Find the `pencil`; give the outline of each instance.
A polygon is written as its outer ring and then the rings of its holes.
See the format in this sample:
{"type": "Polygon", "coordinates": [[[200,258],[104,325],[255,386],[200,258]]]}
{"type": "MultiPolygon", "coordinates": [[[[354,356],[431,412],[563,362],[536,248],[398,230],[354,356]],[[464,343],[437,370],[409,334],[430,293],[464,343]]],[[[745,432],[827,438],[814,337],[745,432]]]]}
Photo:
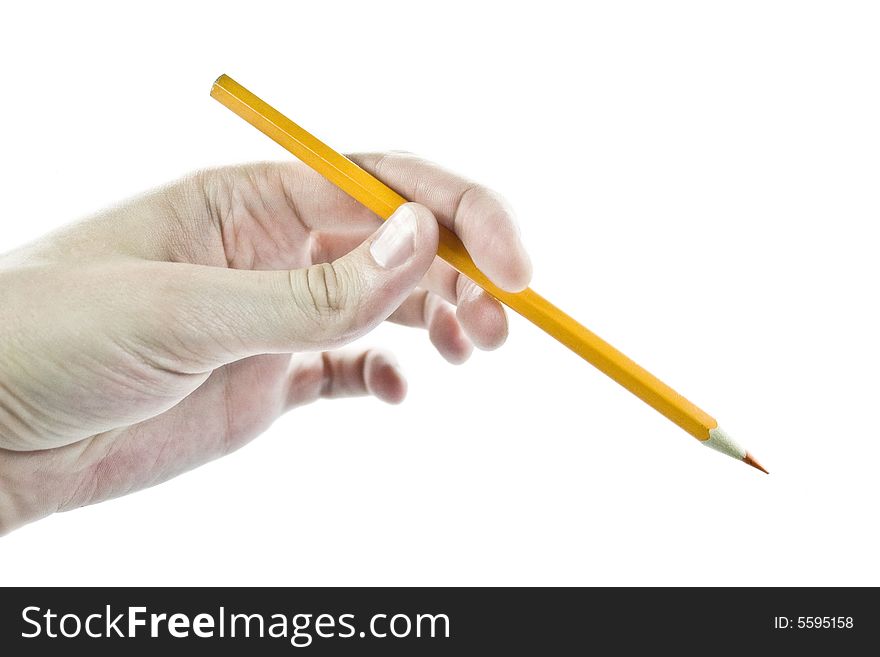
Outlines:
{"type": "MultiPolygon", "coordinates": [[[[460,239],[451,231],[440,225],[439,256],[498,300],[530,321],[707,446],[744,462],[766,473],[764,468],[705,412],[551,303],[529,288],[517,293],[508,292],[496,286],[478,269],[460,239]]],[[[328,146],[226,75],[221,75],[211,88],[211,96],[385,220],[407,200],[361,167],[328,146]]]]}

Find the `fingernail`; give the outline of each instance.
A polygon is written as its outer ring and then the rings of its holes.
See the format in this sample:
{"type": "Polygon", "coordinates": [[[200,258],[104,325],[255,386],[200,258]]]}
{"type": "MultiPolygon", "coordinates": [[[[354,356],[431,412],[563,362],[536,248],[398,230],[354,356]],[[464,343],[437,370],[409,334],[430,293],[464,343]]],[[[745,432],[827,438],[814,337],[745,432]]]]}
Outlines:
{"type": "Polygon", "coordinates": [[[401,265],[411,257],[414,251],[416,227],[416,217],[411,208],[406,205],[402,205],[392,215],[380,229],[370,246],[370,252],[375,261],[383,268],[391,269],[401,265]]]}

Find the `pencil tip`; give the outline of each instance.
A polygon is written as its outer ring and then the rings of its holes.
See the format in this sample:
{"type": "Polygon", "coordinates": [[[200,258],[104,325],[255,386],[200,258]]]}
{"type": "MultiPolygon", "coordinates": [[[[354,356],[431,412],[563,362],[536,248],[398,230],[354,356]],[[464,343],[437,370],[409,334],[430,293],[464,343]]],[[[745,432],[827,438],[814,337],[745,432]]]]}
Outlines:
{"type": "Polygon", "coordinates": [[[769,475],[769,473],[763,466],[752,457],[750,453],[746,452],[745,458],[743,457],[742,461],[747,464],[769,475]]]}

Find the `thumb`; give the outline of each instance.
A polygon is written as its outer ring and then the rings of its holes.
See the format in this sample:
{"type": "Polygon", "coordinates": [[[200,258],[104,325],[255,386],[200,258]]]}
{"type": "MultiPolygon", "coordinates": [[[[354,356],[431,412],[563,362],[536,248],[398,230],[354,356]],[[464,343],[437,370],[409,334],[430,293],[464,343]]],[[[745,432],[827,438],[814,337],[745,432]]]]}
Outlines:
{"type": "Polygon", "coordinates": [[[357,248],[336,261],[288,271],[250,271],[194,266],[183,282],[179,276],[175,286],[184,295],[169,321],[186,355],[195,354],[216,365],[254,354],[333,349],[358,338],[386,319],[420,282],[437,253],[438,229],[434,215],[424,206],[409,203],[400,207],[376,232],[357,248]]]}

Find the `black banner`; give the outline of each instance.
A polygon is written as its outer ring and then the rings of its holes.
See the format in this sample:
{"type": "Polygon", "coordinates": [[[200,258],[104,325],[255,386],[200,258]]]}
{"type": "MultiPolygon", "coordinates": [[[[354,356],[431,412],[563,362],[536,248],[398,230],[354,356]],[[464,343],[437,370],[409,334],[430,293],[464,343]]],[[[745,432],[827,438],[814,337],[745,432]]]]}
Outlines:
{"type": "Polygon", "coordinates": [[[875,644],[878,637],[878,611],[874,589],[812,588],[767,589],[637,588],[428,588],[258,589],[254,588],[178,589],[155,588],[29,589],[4,589],[0,613],[3,654],[59,654],[68,649],[85,650],[88,655],[115,655],[160,650],[163,656],[230,647],[244,654],[277,655],[290,654],[335,655],[352,654],[417,655],[472,654],[478,650],[550,655],[547,651],[595,650],[626,654],[652,647],[676,653],[743,650],[765,655],[776,649],[849,654],[875,644]]]}

